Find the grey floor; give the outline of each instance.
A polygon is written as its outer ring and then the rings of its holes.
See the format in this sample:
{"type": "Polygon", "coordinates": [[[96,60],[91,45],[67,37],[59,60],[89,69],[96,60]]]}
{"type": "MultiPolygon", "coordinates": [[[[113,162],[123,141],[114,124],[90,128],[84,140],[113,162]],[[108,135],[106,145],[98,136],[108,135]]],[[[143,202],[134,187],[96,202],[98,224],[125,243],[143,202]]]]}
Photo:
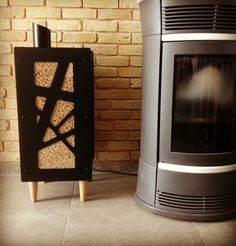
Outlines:
{"type": "Polygon", "coordinates": [[[30,201],[28,187],[28,183],[20,183],[20,175],[0,175],[0,245],[35,246],[41,245],[45,246],[50,245],[120,245],[230,245],[236,245],[236,219],[221,222],[207,223],[199,223],[175,220],[162,217],[149,213],[137,206],[133,199],[133,195],[136,183],[136,177],[105,173],[94,175],[94,180],[89,185],[90,190],[88,200],[84,203],[80,203],[78,192],[78,182],[39,183],[38,203],[32,204],[30,201]]]}

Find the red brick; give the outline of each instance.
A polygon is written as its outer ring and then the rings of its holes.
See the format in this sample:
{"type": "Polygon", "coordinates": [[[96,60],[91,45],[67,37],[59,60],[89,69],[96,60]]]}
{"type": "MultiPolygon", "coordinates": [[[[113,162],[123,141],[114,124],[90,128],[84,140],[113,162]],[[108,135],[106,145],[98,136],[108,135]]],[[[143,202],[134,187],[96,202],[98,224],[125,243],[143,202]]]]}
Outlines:
{"type": "Polygon", "coordinates": [[[62,14],[63,18],[66,18],[71,19],[71,18],[75,19],[79,19],[79,20],[83,18],[84,19],[89,19],[96,18],[96,9],[79,8],[64,8],[66,9],[62,9],[62,14]]]}
{"type": "Polygon", "coordinates": [[[74,43],[78,42],[79,43],[83,42],[92,43],[96,42],[96,33],[80,32],[67,32],[63,33],[63,42],[70,43],[74,43]]]}
{"type": "Polygon", "coordinates": [[[17,131],[12,131],[8,130],[10,131],[0,131],[0,139],[3,141],[14,141],[19,140],[19,136],[17,131]]]}
{"type": "Polygon", "coordinates": [[[40,6],[40,5],[43,6],[44,4],[44,0],[36,0],[38,1],[32,0],[9,0],[10,5],[20,6],[21,5],[32,6],[30,5],[37,6],[35,5],[40,6]]]}
{"type": "Polygon", "coordinates": [[[113,100],[112,103],[112,109],[140,109],[141,105],[141,101],[139,100],[113,100]]]}
{"type": "Polygon", "coordinates": [[[132,19],[132,15],[130,10],[118,9],[99,9],[98,12],[98,19],[109,20],[130,20],[132,19]]]}
{"type": "Polygon", "coordinates": [[[131,161],[138,161],[140,156],[140,151],[132,151],[131,154],[131,161]]]}
{"type": "Polygon", "coordinates": [[[96,131],[95,139],[97,140],[101,140],[105,141],[110,140],[127,140],[128,132],[126,131],[98,131],[97,133],[96,131]]]}
{"type": "Polygon", "coordinates": [[[119,130],[140,130],[140,122],[141,121],[137,120],[123,121],[125,120],[121,121],[117,121],[116,124],[116,129],[119,130]]]}
{"type": "Polygon", "coordinates": [[[131,140],[140,140],[140,131],[129,131],[128,135],[128,139],[131,140]]]}
{"type": "Polygon", "coordinates": [[[19,142],[15,142],[11,141],[12,142],[5,142],[5,151],[10,152],[18,152],[19,150],[19,142]]]}
{"type": "Polygon", "coordinates": [[[108,119],[110,120],[113,119],[113,120],[120,119],[130,119],[130,110],[102,110],[104,111],[99,111],[99,118],[102,119],[106,119],[104,120],[108,119]]]}
{"type": "Polygon", "coordinates": [[[83,0],[83,5],[84,7],[95,8],[118,8],[118,0],[99,0],[101,1],[95,0],[83,0]]]}
{"type": "Polygon", "coordinates": [[[7,120],[0,120],[0,131],[4,131],[9,130],[10,126],[10,122],[7,120]]]}
{"type": "Polygon", "coordinates": [[[20,157],[19,156],[19,152],[4,152],[6,151],[0,153],[0,162],[2,163],[7,162],[5,163],[10,162],[19,162],[20,157]]]}
{"type": "Polygon", "coordinates": [[[0,16],[0,18],[12,18],[10,19],[17,18],[23,18],[25,14],[24,8],[18,7],[1,7],[0,16]]]}
{"type": "Polygon", "coordinates": [[[138,5],[136,0],[120,0],[119,4],[120,3],[119,7],[120,5],[120,8],[138,8],[138,5]]]}
{"type": "Polygon", "coordinates": [[[6,87],[10,86],[11,87],[15,86],[15,77],[13,76],[0,76],[0,86],[2,87],[6,87]]]}
{"type": "Polygon", "coordinates": [[[57,18],[61,18],[61,9],[57,8],[49,7],[29,7],[27,8],[26,9],[26,14],[27,18],[44,18],[42,19],[48,18],[52,19],[57,18]]]}
{"type": "Polygon", "coordinates": [[[89,48],[93,50],[91,51],[93,51],[95,55],[117,55],[118,51],[117,50],[117,45],[115,44],[88,44],[90,45],[85,44],[84,47],[88,47],[89,48]]]}
{"type": "Polygon", "coordinates": [[[94,70],[94,76],[98,78],[109,77],[117,77],[117,69],[112,67],[95,67],[94,70]]]}
{"type": "Polygon", "coordinates": [[[106,143],[102,141],[96,141],[95,144],[95,151],[101,151],[105,150],[106,146],[106,143]]]}
{"type": "Polygon", "coordinates": [[[131,34],[129,33],[98,33],[98,43],[119,44],[127,44],[131,43],[131,34]]]}
{"type": "Polygon", "coordinates": [[[115,128],[115,122],[113,121],[107,121],[103,120],[105,121],[95,121],[95,130],[114,130],[115,128]]]}
{"type": "Polygon", "coordinates": [[[0,99],[0,110],[5,109],[6,105],[5,104],[5,100],[4,99],[0,99]]]}
{"type": "Polygon", "coordinates": [[[130,160],[130,154],[131,153],[123,151],[125,152],[98,152],[98,160],[103,161],[126,161],[130,160]]]}
{"type": "Polygon", "coordinates": [[[111,94],[112,99],[139,99],[141,98],[141,94],[140,90],[135,90],[131,89],[127,90],[123,89],[117,89],[112,91],[112,96],[111,94]]]}
{"type": "Polygon", "coordinates": [[[95,100],[96,99],[108,99],[109,97],[109,90],[106,90],[96,89],[94,93],[95,100]]]}
{"type": "Polygon", "coordinates": [[[141,119],[141,111],[139,110],[133,110],[131,113],[131,118],[134,119],[141,119]]]}
{"type": "Polygon", "coordinates": [[[141,68],[131,67],[123,67],[125,68],[121,67],[123,68],[118,68],[118,73],[120,77],[129,77],[133,78],[137,77],[141,77],[141,68]]]}
{"type": "Polygon", "coordinates": [[[8,120],[13,119],[17,119],[17,110],[15,109],[3,109],[2,111],[1,109],[0,118],[0,119],[4,119],[8,120]]]}
{"type": "Polygon", "coordinates": [[[4,143],[0,141],[0,152],[3,152],[4,150],[4,143]]]}
{"type": "Polygon", "coordinates": [[[133,88],[141,88],[141,78],[131,78],[130,81],[130,87],[133,88]]]}
{"type": "Polygon", "coordinates": [[[125,78],[103,78],[98,80],[98,87],[101,88],[129,88],[129,79],[125,78]]]}
{"type": "Polygon", "coordinates": [[[110,109],[110,101],[108,100],[95,100],[95,101],[94,105],[95,109],[110,109]]]}
{"type": "MultiPolygon", "coordinates": [[[[49,0],[47,1],[48,5],[48,6],[61,7],[81,7],[82,5],[82,0],[49,0]]],[[[34,1],[35,3],[35,0],[34,1]]]]}
{"type": "Polygon", "coordinates": [[[0,98],[5,98],[7,94],[7,92],[5,88],[1,88],[0,86],[0,98]]]}
{"type": "Polygon", "coordinates": [[[107,149],[110,150],[114,151],[118,150],[116,151],[125,150],[137,150],[139,148],[139,144],[138,141],[111,141],[113,142],[108,142],[107,145],[107,149]]]}
{"type": "Polygon", "coordinates": [[[103,66],[128,66],[129,62],[129,58],[126,56],[98,56],[96,59],[98,65],[103,66]]]}

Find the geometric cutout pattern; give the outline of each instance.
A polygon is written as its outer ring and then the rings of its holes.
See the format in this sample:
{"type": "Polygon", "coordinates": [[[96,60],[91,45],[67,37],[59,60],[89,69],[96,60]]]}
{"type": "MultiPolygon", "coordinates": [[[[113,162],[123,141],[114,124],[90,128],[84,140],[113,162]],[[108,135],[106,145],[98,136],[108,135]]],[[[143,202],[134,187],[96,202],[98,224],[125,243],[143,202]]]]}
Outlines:
{"type": "Polygon", "coordinates": [[[35,104],[38,110],[41,111],[42,111],[46,101],[46,98],[41,96],[36,96],[35,104]]]}
{"type": "Polygon", "coordinates": [[[74,147],[75,145],[75,137],[76,136],[72,135],[66,138],[66,139],[71,146],[74,147]]]}
{"type": "Polygon", "coordinates": [[[39,149],[38,158],[38,167],[41,169],[58,169],[58,168],[62,169],[71,168],[75,168],[75,157],[74,155],[62,141],[59,141],[40,150],[39,149]]]}
{"type": "Polygon", "coordinates": [[[36,96],[35,101],[35,105],[38,111],[40,111],[37,113],[39,113],[36,117],[36,123],[38,123],[40,119],[40,112],[42,112],[46,101],[46,98],[42,96],[36,96]]]}
{"type": "Polygon", "coordinates": [[[62,91],[73,92],[74,92],[73,77],[73,63],[69,63],[64,79],[61,89],[62,91]]]}
{"type": "Polygon", "coordinates": [[[36,123],[39,123],[40,119],[40,115],[36,115],[36,123]]]}
{"type": "Polygon", "coordinates": [[[59,129],[59,133],[61,134],[69,131],[70,130],[74,129],[74,117],[72,114],[64,123],[59,129]]]}
{"type": "Polygon", "coordinates": [[[34,77],[35,85],[39,88],[39,92],[35,99],[35,105],[38,112],[36,121],[39,128],[42,127],[41,144],[38,153],[38,167],[41,169],[58,169],[75,168],[75,136],[74,130],[75,126],[74,111],[74,103],[70,99],[71,95],[73,95],[74,88],[73,73],[73,63],[68,63],[67,67],[62,69],[58,63],[54,62],[34,62],[34,77]],[[62,81],[58,81],[57,77],[57,73],[61,73],[63,71],[62,81]],[[56,99],[52,99],[49,95],[55,92],[58,95],[56,99]]]}
{"type": "Polygon", "coordinates": [[[45,134],[43,138],[43,142],[46,142],[56,137],[57,136],[53,130],[52,129],[48,127],[46,130],[45,134]]]}
{"type": "Polygon", "coordinates": [[[35,85],[42,87],[50,88],[52,83],[55,72],[58,66],[58,63],[56,62],[35,62],[34,65],[34,73],[35,85]]]}
{"type": "Polygon", "coordinates": [[[56,103],[55,108],[54,106],[53,112],[51,116],[51,123],[55,126],[56,126],[72,111],[74,106],[74,103],[60,100],[59,99],[56,103]]]}

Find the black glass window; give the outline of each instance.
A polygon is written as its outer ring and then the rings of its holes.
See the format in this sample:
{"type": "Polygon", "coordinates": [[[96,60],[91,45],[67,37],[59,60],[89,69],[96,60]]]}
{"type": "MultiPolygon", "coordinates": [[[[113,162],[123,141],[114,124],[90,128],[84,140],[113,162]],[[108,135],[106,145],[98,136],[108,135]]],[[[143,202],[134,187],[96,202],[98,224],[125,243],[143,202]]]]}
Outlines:
{"type": "Polygon", "coordinates": [[[172,131],[171,151],[175,152],[196,153],[218,153],[236,151],[236,55],[175,55],[175,62],[174,81],[173,104],[172,131]]]}

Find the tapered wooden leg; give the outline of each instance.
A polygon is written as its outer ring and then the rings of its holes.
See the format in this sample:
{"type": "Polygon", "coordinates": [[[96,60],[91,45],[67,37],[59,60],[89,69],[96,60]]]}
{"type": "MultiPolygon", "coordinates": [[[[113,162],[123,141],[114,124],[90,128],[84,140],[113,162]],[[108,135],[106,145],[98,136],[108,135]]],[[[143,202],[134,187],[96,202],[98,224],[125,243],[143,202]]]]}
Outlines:
{"type": "Polygon", "coordinates": [[[37,194],[38,186],[38,182],[29,182],[29,186],[31,199],[31,203],[32,201],[33,203],[37,201],[37,194]]]}
{"type": "Polygon", "coordinates": [[[80,199],[83,203],[86,199],[88,190],[88,181],[79,181],[80,198],[80,199]]]}

